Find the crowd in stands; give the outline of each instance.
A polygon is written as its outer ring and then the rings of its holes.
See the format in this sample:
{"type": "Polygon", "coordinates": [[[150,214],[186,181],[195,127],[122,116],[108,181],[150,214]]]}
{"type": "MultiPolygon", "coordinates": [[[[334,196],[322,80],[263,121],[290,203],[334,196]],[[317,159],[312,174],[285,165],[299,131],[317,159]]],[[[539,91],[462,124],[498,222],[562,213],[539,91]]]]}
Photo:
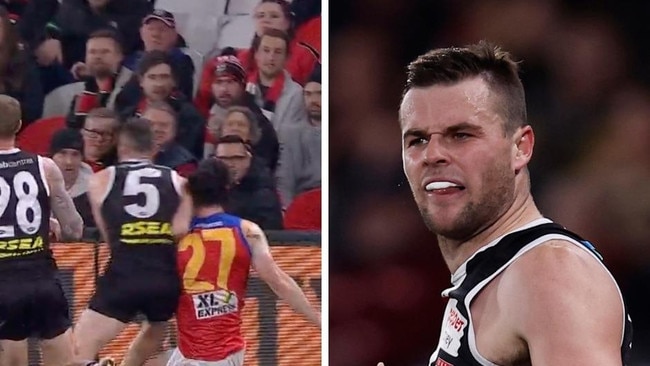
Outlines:
{"type": "MultiPolygon", "coordinates": [[[[219,38],[219,21],[200,37],[214,39],[215,48],[196,50],[184,35],[180,17],[191,23],[196,12],[214,10],[191,7],[189,15],[163,8],[163,0],[0,0],[0,91],[18,99],[22,105],[23,127],[18,136],[17,145],[24,150],[51,156],[63,172],[66,186],[87,226],[93,225],[86,195],[88,176],[117,162],[115,132],[122,122],[134,116],[150,119],[157,148],[153,161],[186,176],[194,170],[201,159],[216,158],[225,161],[232,173],[231,199],[227,208],[230,213],[252,220],[266,230],[293,229],[320,230],[321,140],[321,67],[320,0],[264,0],[252,5],[245,15],[254,25],[249,48],[219,38]]],[[[219,12],[229,18],[227,7],[219,12]]]]}

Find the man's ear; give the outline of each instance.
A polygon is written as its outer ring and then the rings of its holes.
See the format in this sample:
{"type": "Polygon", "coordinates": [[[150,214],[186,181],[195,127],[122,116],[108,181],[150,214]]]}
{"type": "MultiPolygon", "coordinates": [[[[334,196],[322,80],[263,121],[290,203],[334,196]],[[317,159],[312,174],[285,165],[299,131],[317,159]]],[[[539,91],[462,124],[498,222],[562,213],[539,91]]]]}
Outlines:
{"type": "Polygon", "coordinates": [[[514,133],[512,165],[515,173],[517,173],[527,166],[528,162],[531,160],[534,147],[534,133],[532,128],[529,124],[525,126],[521,127],[514,133]]]}

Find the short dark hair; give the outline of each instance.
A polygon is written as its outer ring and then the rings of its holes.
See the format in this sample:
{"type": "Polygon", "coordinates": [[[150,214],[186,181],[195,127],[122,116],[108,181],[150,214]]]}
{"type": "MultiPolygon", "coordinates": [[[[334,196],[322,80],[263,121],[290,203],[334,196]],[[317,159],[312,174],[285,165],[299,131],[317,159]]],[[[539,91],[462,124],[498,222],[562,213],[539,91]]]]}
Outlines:
{"type": "Polygon", "coordinates": [[[170,104],[165,101],[152,101],[154,102],[149,102],[143,110],[141,114],[142,115],[146,114],[147,111],[152,110],[157,110],[165,112],[172,116],[174,120],[174,125],[178,125],[178,113],[170,104]]]}
{"type": "Polygon", "coordinates": [[[150,125],[151,125],[150,121],[146,119],[137,117],[132,117],[120,126],[118,135],[119,137],[118,143],[123,143],[123,139],[127,140],[130,148],[139,153],[148,153],[154,150],[154,140],[150,125]]]}
{"type": "Polygon", "coordinates": [[[88,40],[99,38],[107,38],[113,40],[115,44],[118,51],[123,53],[123,43],[122,38],[119,33],[112,29],[108,28],[103,28],[93,32],[88,36],[88,40]]]}
{"type": "Polygon", "coordinates": [[[485,41],[480,41],[479,43],[465,46],[461,48],[455,47],[434,49],[420,56],[408,65],[407,74],[407,80],[403,95],[413,88],[424,88],[439,84],[450,85],[471,78],[479,76],[486,82],[489,87],[500,95],[500,102],[496,107],[501,113],[505,121],[505,132],[513,132],[516,128],[526,124],[527,118],[524,87],[519,76],[519,67],[518,62],[514,61],[511,55],[500,48],[485,41]]]}
{"type": "Polygon", "coordinates": [[[256,37],[253,41],[252,47],[254,52],[258,52],[261,42],[264,37],[268,37],[279,38],[285,41],[285,54],[288,55],[289,53],[289,45],[291,40],[287,32],[281,30],[269,28],[264,31],[264,32],[260,37],[256,37]]]}
{"type": "Polygon", "coordinates": [[[200,162],[196,170],[189,175],[187,181],[187,189],[195,206],[202,207],[213,205],[218,205],[222,206],[227,203],[230,178],[229,170],[225,163],[215,158],[208,158],[200,162]]]}
{"type": "Polygon", "coordinates": [[[166,52],[158,50],[145,52],[138,64],[137,69],[137,76],[143,77],[150,69],[154,67],[162,64],[166,64],[170,66],[171,72],[174,79],[176,79],[176,75],[173,67],[172,66],[172,61],[170,55],[166,52]]]}
{"type": "Polygon", "coordinates": [[[251,144],[247,141],[243,140],[240,136],[236,135],[224,135],[226,136],[219,137],[217,142],[215,146],[215,150],[219,145],[224,144],[242,144],[246,150],[247,151],[253,156],[253,152],[251,144]]]}

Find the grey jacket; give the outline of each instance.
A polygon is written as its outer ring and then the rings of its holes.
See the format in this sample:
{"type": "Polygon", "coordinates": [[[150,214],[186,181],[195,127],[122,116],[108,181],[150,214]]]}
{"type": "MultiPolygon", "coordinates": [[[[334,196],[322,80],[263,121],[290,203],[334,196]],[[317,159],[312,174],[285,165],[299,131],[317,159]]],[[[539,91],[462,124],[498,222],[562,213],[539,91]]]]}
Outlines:
{"type": "Polygon", "coordinates": [[[274,127],[278,133],[285,125],[298,125],[306,123],[308,120],[303,94],[303,89],[299,84],[294,81],[288,71],[284,70],[285,76],[285,83],[280,98],[277,100],[274,113],[263,109],[264,101],[259,86],[251,83],[247,84],[247,91],[254,96],[255,103],[259,106],[266,117],[270,120],[274,127]]]}
{"type": "Polygon", "coordinates": [[[277,187],[280,195],[283,208],[289,207],[289,205],[298,194],[321,186],[321,126],[317,127],[305,122],[301,125],[287,126],[280,131],[280,159],[276,173],[277,187]]]}

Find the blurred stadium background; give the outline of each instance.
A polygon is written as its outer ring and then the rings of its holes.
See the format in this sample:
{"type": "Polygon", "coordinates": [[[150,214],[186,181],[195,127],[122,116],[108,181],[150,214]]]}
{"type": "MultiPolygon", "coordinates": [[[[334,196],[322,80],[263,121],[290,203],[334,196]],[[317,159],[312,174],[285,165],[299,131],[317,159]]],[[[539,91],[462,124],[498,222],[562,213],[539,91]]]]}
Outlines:
{"type": "Polygon", "coordinates": [[[406,64],[429,48],[468,44],[483,39],[495,42],[522,60],[522,76],[527,93],[529,118],[538,139],[531,167],[534,196],[543,213],[595,243],[620,284],[634,323],[633,366],[650,364],[650,141],[650,49],[648,45],[650,1],[473,0],[405,1],[381,0],[333,1],[330,6],[330,84],[330,261],[330,366],[375,365],[380,359],[390,365],[424,365],[437,344],[444,302],[439,293],[449,285],[449,275],[433,237],[422,224],[402,171],[397,113],[406,64]]]}

